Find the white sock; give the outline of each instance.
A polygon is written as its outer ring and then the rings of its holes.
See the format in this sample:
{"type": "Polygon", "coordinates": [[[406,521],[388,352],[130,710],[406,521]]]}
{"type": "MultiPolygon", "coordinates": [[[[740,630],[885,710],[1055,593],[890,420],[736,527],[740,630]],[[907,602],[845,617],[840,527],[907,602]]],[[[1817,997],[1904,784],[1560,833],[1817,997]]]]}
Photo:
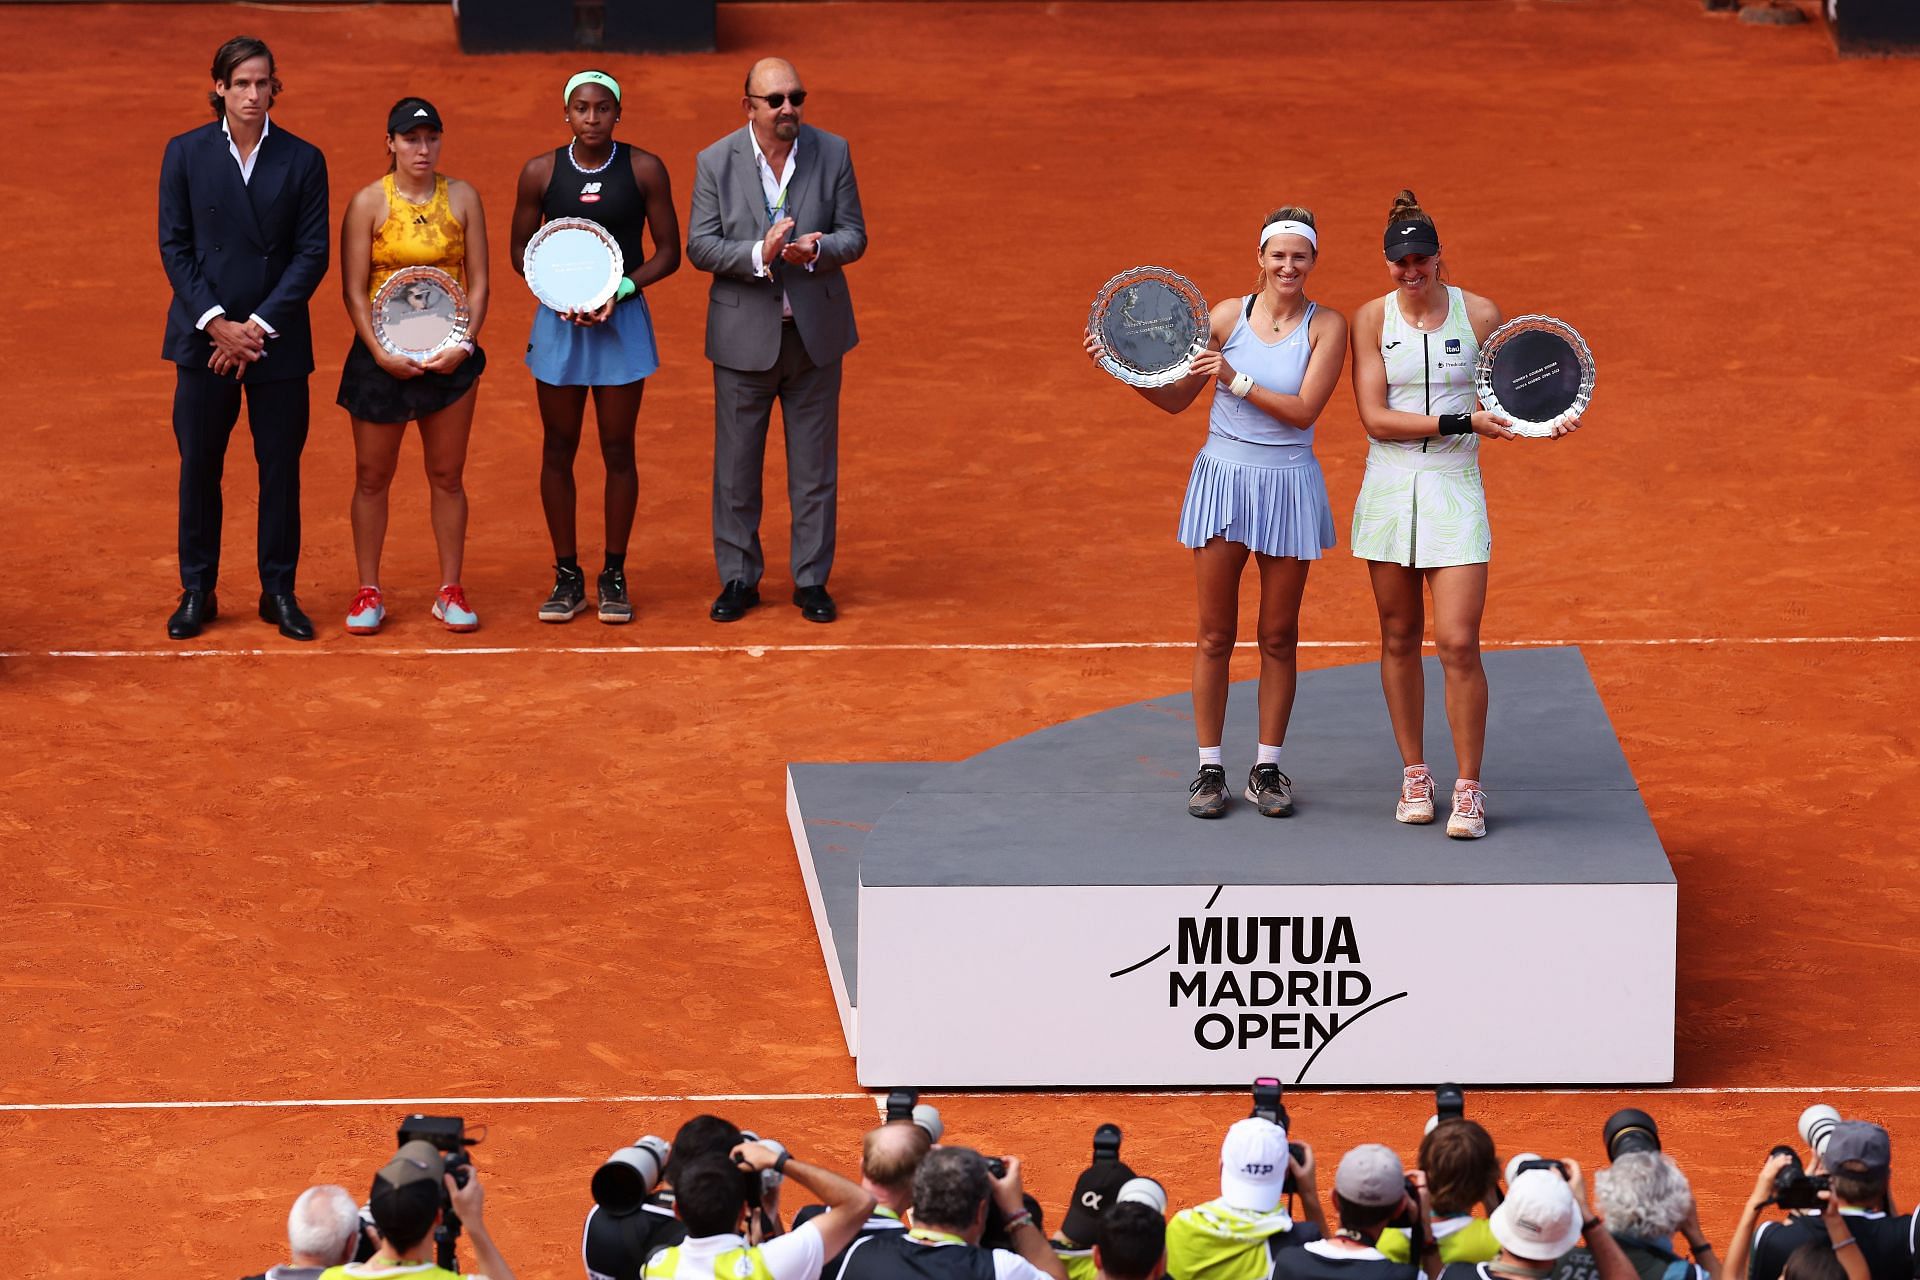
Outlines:
{"type": "Polygon", "coordinates": [[[1214,765],[1218,766],[1223,764],[1221,746],[1217,745],[1210,747],[1198,747],[1199,761],[1200,766],[1214,765]]]}
{"type": "Polygon", "coordinates": [[[1469,787],[1478,788],[1480,784],[1477,779],[1459,778],[1454,783],[1454,791],[1457,793],[1469,787]]]}
{"type": "Polygon", "coordinates": [[[1430,775],[1427,766],[1423,763],[1411,765],[1403,767],[1403,776],[1410,778],[1421,775],[1430,775]]]}
{"type": "Polygon", "coordinates": [[[1277,766],[1280,762],[1282,753],[1282,745],[1270,745],[1263,742],[1257,745],[1257,765],[1263,765],[1272,764],[1277,766]]]}

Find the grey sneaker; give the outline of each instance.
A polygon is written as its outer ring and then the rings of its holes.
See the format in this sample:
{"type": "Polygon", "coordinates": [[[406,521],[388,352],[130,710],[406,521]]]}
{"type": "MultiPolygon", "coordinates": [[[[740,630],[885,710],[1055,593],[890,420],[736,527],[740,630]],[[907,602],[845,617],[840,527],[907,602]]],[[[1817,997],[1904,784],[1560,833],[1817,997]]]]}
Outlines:
{"type": "Polygon", "coordinates": [[[566,623],[587,608],[584,574],[578,570],[569,570],[556,566],[556,580],[551,594],[539,610],[538,616],[541,621],[553,623],[566,623]]]}
{"type": "Polygon", "coordinates": [[[1259,764],[1250,771],[1245,797],[1254,803],[1261,815],[1271,817],[1288,817],[1293,809],[1292,783],[1289,777],[1272,764],[1259,764]]]}
{"type": "Polygon", "coordinates": [[[605,624],[618,625],[625,624],[633,620],[634,610],[629,600],[626,580],[622,569],[605,568],[597,578],[597,600],[599,621],[605,624]]]}
{"type": "Polygon", "coordinates": [[[1199,818],[1219,818],[1226,812],[1230,799],[1224,767],[1219,765],[1202,765],[1199,770],[1189,789],[1190,795],[1188,806],[1189,815],[1199,818]]]}

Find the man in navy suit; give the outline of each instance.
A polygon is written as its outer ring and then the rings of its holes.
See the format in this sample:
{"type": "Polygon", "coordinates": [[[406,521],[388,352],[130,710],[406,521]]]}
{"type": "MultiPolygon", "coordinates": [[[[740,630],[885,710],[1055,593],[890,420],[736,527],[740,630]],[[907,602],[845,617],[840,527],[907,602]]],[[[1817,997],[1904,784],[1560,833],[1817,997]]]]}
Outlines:
{"type": "Polygon", "coordinates": [[[260,615],[292,639],[311,640],[315,631],[293,594],[300,539],[299,462],[308,431],[307,379],[314,367],[307,304],[327,270],[329,255],[327,173],[318,149],[268,122],[279,84],[271,51],[258,38],[234,37],[216,51],[209,98],[216,121],[169,140],[162,163],[159,193],[159,249],[173,293],[162,354],[178,366],[172,419],[181,458],[178,543],[183,595],[168,622],[169,637],[191,639],[215,616],[222,523],[221,482],[225,457],[244,389],[259,476],[258,561],[261,584],[260,615]]]}

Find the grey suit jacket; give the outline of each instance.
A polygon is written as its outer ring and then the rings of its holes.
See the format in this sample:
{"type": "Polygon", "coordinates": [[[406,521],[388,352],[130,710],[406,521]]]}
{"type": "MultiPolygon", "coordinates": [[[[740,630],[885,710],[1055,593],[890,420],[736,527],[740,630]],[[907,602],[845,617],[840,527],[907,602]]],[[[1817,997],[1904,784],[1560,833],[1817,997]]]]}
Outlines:
{"type": "Polygon", "coordinates": [[[848,143],[836,135],[803,125],[796,140],[795,170],[788,189],[784,214],[795,219],[794,237],[817,231],[824,233],[814,270],[776,260],[769,279],[753,275],[752,248],[771,227],[747,125],[699,153],[688,229],[687,258],[698,268],[711,274],[705,355],[715,364],[747,371],[765,371],[777,362],[780,343],[782,286],[790,300],[796,327],[810,359],[818,366],[837,360],[856,345],[858,336],[843,268],[866,252],[867,238],[848,143]]]}

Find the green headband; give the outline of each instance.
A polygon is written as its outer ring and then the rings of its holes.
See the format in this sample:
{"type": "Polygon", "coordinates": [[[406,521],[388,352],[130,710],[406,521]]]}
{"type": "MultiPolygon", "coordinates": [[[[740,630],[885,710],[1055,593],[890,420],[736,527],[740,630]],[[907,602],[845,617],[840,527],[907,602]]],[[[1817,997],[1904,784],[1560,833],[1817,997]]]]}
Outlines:
{"type": "Polygon", "coordinates": [[[617,81],[605,73],[595,70],[586,70],[573,75],[567,83],[563,95],[563,105],[570,102],[572,93],[583,84],[597,84],[609,90],[617,102],[621,99],[621,90],[617,81]]]}

